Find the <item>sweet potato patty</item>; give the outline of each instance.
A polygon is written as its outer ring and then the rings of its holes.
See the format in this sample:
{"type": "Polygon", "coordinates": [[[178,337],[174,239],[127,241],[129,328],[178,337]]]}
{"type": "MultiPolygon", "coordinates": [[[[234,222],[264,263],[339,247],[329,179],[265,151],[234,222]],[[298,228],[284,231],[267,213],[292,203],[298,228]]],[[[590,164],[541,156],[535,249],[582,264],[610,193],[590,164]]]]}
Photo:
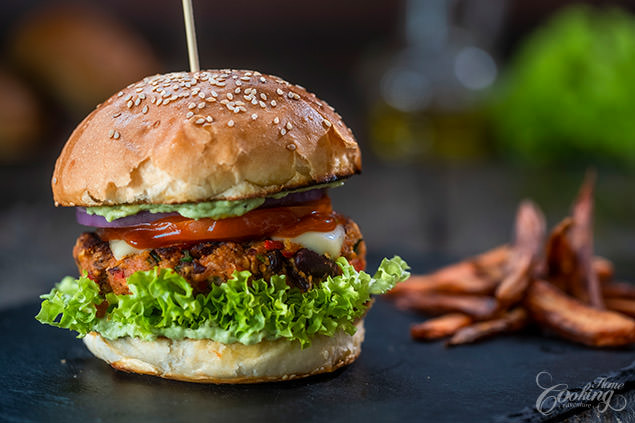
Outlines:
{"type": "MultiPolygon", "coordinates": [[[[99,284],[102,292],[113,292],[117,294],[130,294],[126,281],[129,276],[138,271],[150,270],[155,267],[173,269],[190,283],[196,293],[207,293],[212,283],[219,284],[229,279],[234,271],[249,270],[255,279],[262,278],[268,280],[273,275],[286,275],[288,284],[305,291],[328,275],[335,276],[341,271],[332,258],[318,254],[299,245],[287,242],[283,243],[269,240],[259,240],[239,242],[201,242],[196,244],[171,246],[147,250],[116,260],[112,253],[108,242],[104,241],[95,233],[84,233],[77,239],[73,252],[80,274],[87,273],[90,278],[99,284]]],[[[350,218],[344,225],[345,237],[340,254],[358,269],[364,269],[366,248],[358,226],[350,218]]]]}

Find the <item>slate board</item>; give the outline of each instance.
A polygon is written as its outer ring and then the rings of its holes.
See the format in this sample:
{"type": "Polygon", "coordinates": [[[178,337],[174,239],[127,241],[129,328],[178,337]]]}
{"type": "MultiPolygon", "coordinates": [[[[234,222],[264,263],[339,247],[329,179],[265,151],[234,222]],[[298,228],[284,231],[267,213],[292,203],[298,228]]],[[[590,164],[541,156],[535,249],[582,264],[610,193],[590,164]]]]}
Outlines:
{"type": "MultiPolygon", "coordinates": [[[[576,386],[603,374],[629,365],[635,358],[634,349],[614,350],[589,349],[556,339],[545,337],[534,331],[498,338],[481,344],[448,349],[441,343],[417,343],[409,340],[408,325],[422,318],[398,310],[386,300],[379,298],[367,318],[367,336],[360,359],[352,365],[331,375],[321,375],[304,380],[256,385],[230,386],[200,385],[118,372],[91,356],[80,341],[68,331],[41,325],[33,319],[39,306],[35,304],[0,312],[1,345],[0,350],[0,421],[13,422],[44,421],[48,422],[91,421],[99,422],[192,421],[330,421],[432,421],[437,422],[492,421],[533,405],[541,391],[536,385],[536,373],[548,370],[556,381],[576,386]]],[[[628,405],[632,414],[634,403],[628,405]]]]}

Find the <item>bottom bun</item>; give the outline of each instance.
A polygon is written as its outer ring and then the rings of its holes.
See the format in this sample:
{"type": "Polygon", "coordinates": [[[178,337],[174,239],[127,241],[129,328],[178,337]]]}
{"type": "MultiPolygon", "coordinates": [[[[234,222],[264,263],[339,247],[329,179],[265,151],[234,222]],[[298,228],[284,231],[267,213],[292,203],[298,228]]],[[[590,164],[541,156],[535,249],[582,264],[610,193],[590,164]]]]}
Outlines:
{"type": "Polygon", "coordinates": [[[237,343],[225,344],[205,339],[201,340],[189,339],[175,340],[160,337],[152,342],[128,337],[108,340],[94,331],[85,336],[84,341],[90,351],[97,357],[105,361],[118,370],[159,376],[164,378],[203,383],[246,383],[269,382],[294,379],[332,371],[351,363],[359,356],[364,336],[363,318],[356,324],[357,332],[351,336],[340,330],[333,336],[318,335],[311,340],[311,346],[301,350],[299,342],[284,340],[264,341],[251,345],[237,343]]]}

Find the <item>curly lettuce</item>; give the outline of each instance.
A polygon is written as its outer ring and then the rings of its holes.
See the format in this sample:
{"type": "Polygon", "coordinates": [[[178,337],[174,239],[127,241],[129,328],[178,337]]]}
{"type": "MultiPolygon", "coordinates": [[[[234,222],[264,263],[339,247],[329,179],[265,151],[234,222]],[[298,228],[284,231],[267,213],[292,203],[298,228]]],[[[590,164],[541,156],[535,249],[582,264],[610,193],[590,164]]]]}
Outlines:
{"type": "Polygon", "coordinates": [[[342,271],[341,275],[328,278],[307,292],[303,292],[286,284],[285,275],[273,276],[269,282],[262,279],[252,280],[249,271],[235,272],[230,280],[219,285],[214,285],[208,294],[193,295],[192,287],[185,279],[170,269],[139,271],[129,277],[127,281],[131,295],[100,294],[98,285],[85,276],[76,279],[67,276],[48,294],[42,295],[41,309],[36,319],[42,323],[75,331],[82,337],[91,331],[96,331],[109,340],[128,336],[151,340],[159,336],[175,339],[210,339],[224,343],[254,344],[264,340],[283,339],[299,341],[303,348],[308,346],[312,337],[319,334],[331,336],[340,328],[351,335],[355,333],[355,321],[366,313],[371,295],[384,293],[409,276],[408,265],[399,257],[383,260],[374,276],[356,270],[342,257],[336,261],[342,271]],[[96,306],[106,301],[108,306],[104,317],[98,317],[96,306]]]}

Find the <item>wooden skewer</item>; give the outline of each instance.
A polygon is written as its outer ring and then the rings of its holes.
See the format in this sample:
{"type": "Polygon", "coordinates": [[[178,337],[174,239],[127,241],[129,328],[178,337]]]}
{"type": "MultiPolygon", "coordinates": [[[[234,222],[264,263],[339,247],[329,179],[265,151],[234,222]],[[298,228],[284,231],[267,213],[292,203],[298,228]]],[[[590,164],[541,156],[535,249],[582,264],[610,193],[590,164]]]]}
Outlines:
{"type": "Polygon", "coordinates": [[[190,0],[182,0],[186,33],[186,37],[188,50],[189,63],[191,72],[197,72],[200,70],[198,53],[195,29],[192,1],[190,0]]]}

